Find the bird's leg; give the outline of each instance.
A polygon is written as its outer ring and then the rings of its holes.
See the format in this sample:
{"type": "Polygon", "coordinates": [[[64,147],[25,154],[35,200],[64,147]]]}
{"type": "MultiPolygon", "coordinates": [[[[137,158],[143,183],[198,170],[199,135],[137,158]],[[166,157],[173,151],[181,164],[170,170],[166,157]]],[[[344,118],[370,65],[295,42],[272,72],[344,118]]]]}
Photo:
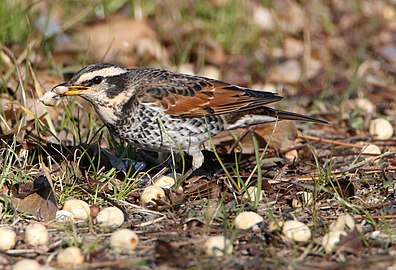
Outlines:
{"type": "Polygon", "coordinates": [[[197,148],[195,149],[190,149],[188,152],[188,154],[192,156],[192,166],[183,176],[183,180],[187,179],[194,171],[201,167],[204,161],[204,156],[202,152],[197,148]]]}
{"type": "Polygon", "coordinates": [[[163,164],[166,164],[164,163],[169,162],[170,157],[169,152],[158,152],[158,161],[163,164]]]}
{"type": "Polygon", "coordinates": [[[200,168],[202,165],[204,161],[204,156],[201,150],[197,149],[193,149],[188,151],[188,154],[192,156],[192,167],[195,169],[193,170],[200,168]]]}
{"type": "Polygon", "coordinates": [[[158,159],[158,158],[153,157],[150,153],[140,149],[137,151],[138,159],[154,167],[161,166],[163,167],[164,166],[158,159]]]}

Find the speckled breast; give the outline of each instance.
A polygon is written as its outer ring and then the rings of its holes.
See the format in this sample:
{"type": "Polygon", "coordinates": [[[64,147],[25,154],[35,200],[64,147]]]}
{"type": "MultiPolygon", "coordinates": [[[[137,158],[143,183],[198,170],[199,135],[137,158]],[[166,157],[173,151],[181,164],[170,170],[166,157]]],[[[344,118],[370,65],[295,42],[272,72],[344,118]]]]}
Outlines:
{"type": "Polygon", "coordinates": [[[214,136],[224,130],[224,124],[223,119],[219,116],[207,116],[200,118],[186,118],[174,117],[157,110],[148,108],[142,105],[120,117],[116,125],[107,125],[111,132],[139,148],[154,151],[167,151],[180,148],[181,150],[186,151],[191,147],[196,148],[204,142],[208,140],[210,136],[214,136]]]}

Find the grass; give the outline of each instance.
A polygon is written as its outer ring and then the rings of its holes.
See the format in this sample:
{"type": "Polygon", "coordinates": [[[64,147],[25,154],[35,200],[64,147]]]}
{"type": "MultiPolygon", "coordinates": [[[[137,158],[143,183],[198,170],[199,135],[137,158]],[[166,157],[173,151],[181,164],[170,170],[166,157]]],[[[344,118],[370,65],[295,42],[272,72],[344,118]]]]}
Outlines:
{"type": "Polygon", "coordinates": [[[14,42],[24,44],[28,39],[30,35],[30,31],[31,27],[29,19],[27,15],[26,10],[29,14],[29,7],[25,7],[20,1],[14,1],[9,3],[4,1],[0,5],[0,14],[2,15],[0,21],[0,40],[1,44],[10,43],[14,42]],[[23,10],[25,12],[20,12],[23,10]]]}

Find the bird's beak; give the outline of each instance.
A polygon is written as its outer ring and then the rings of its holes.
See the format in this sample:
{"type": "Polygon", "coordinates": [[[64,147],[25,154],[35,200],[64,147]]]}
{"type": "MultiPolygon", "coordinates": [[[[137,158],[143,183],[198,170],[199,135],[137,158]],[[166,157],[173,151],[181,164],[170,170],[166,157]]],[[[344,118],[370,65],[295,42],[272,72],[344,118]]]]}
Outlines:
{"type": "Polygon", "coordinates": [[[44,94],[39,100],[44,104],[48,106],[55,106],[59,103],[61,98],[65,96],[72,96],[77,95],[82,92],[87,90],[90,87],[83,86],[79,86],[71,85],[70,86],[68,82],[57,85],[49,91],[44,94]]]}
{"type": "Polygon", "coordinates": [[[52,92],[55,94],[63,96],[72,96],[77,95],[82,92],[88,89],[89,89],[89,87],[76,85],[70,85],[66,82],[58,85],[54,87],[51,91],[52,92]]]}

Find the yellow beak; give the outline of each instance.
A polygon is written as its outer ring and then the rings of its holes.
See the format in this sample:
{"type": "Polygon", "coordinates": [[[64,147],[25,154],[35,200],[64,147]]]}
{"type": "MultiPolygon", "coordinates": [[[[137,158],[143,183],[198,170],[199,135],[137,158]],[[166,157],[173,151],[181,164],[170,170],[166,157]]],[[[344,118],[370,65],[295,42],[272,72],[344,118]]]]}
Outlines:
{"type": "Polygon", "coordinates": [[[54,87],[51,91],[56,94],[66,96],[72,96],[77,95],[82,92],[90,88],[85,86],[67,85],[67,83],[63,83],[54,87]]]}
{"type": "Polygon", "coordinates": [[[80,86],[69,86],[68,89],[69,90],[65,92],[64,95],[69,96],[77,95],[78,94],[88,89],[88,87],[80,86]]]}

